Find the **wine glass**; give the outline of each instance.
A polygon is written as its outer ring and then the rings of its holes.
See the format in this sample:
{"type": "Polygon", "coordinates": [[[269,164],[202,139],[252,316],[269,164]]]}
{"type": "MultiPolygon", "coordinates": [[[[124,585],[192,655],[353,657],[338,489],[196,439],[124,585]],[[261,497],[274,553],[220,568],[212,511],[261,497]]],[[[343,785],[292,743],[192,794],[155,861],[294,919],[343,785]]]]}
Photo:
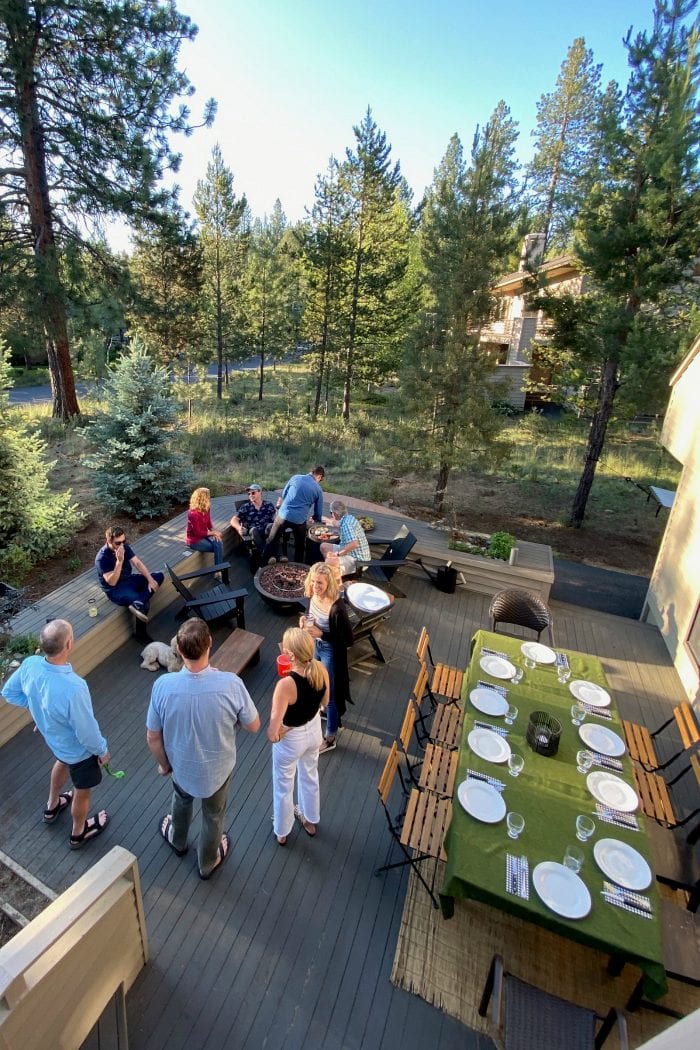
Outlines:
{"type": "Polygon", "coordinates": [[[506,818],[508,836],[513,839],[517,839],[524,829],[525,823],[524,817],[522,815],[515,812],[508,812],[506,818]]]}
{"type": "Polygon", "coordinates": [[[524,758],[520,755],[512,751],[508,759],[508,766],[510,775],[517,778],[524,766],[524,758]]]}
{"type": "Polygon", "coordinates": [[[584,749],[577,751],[577,769],[580,773],[585,774],[589,773],[594,761],[594,756],[589,750],[584,749]]]}
{"type": "Polygon", "coordinates": [[[576,819],[576,834],[578,839],[585,842],[592,836],[595,830],[595,822],[588,816],[584,814],[579,814],[576,819]]]}
{"type": "Polygon", "coordinates": [[[584,721],[586,713],[585,709],[582,704],[576,703],[571,706],[571,720],[573,725],[578,726],[584,721]]]}

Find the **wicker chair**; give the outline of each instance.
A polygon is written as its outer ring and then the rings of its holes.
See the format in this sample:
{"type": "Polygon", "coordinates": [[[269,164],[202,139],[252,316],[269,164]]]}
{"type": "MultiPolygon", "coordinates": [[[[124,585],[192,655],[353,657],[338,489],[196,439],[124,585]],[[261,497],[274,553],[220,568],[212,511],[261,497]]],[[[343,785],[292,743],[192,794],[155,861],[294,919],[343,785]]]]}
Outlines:
{"type": "Polygon", "coordinates": [[[539,641],[542,633],[548,628],[552,645],[554,645],[553,624],[553,615],[547,606],[538,596],[524,590],[512,589],[500,592],[493,597],[489,612],[491,619],[491,630],[495,631],[498,623],[512,624],[530,629],[536,632],[539,641]]]}
{"type": "Polygon", "coordinates": [[[628,1050],[627,1028],[624,1014],[613,1008],[604,1019],[594,1011],[559,998],[533,986],[505,971],[502,957],[494,954],[479,1007],[479,1015],[486,1016],[489,1002],[492,998],[491,1022],[494,1030],[500,1034],[505,1050],[541,1050],[546,1047],[565,1047],[569,1050],[592,1050],[601,1046],[616,1025],[620,1050],[628,1050]],[[596,1034],[596,1028],[599,1021],[604,1022],[596,1034]]]}

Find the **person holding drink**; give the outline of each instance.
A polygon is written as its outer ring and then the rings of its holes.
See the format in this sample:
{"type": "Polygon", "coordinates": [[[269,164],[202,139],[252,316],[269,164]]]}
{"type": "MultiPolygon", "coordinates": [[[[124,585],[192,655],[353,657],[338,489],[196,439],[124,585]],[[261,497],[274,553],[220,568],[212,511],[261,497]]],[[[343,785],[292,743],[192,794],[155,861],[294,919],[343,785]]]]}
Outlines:
{"type": "Polygon", "coordinates": [[[324,753],[335,749],[338,730],[342,727],[342,717],[345,713],[347,703],[353,703],[350,696],[347,651],[354,641],[353,633],[344,602],[340,596],[338,581],[332,567],[326,563],[320,562],[312,566],[305,580],[304,592],[309,600],[307,613],[301,616],[299,624],[314,640],[316,657],[325,667],[329,675],[330,687],[326,731],[319,753],[324,753]]]}

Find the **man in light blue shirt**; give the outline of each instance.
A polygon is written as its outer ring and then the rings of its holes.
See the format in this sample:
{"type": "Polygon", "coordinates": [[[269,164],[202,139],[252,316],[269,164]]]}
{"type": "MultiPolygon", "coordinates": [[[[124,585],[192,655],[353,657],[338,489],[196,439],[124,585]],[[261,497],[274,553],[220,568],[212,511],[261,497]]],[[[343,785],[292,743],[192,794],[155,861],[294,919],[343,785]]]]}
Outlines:
{"type": "Polygon", "coordinates": [[[307,523],[310,517],[319,524],[322,520],[323,502],[323,492],[320,483],[325,476],[324,466],[317,465],[307,474],[294,475],[288,481],[278,502],[278,509],[261,559],[263,566],[277,559],[279,537],[287,527],[293,531],[295,546],[295,561],[304,562],[307,523]]]}
{"type": "Polygon", "coordinates": [[[340,500],[333,500],[330,507],[333,520],[339,527],[339,544],[325,543],[320,544],[320,550],[324,560],[329,553],[336,553],[339,557],[339,564],[342,576],[351,575],[355,569],[357,561],[371,561],[371,551],[364,531],[358,520],[354,515],[350,514],[344,501],[340,500]]]}
{"type": "Polygon", "coordinates": [[[66,620],[55,619],[46,624],[39,635],[44,657],[37,655],[27,658],[2,687],[2,695],[10,703],[28,709],[37,727],[56,759],[51,773],[49,797],[43,817],[46,823],[52,823],[70,805],[73,823],[70,847],[76,849],[102,832],[108,823],[108,814],[103,810],[88,818],[91,789],[102,781],[101,767],[109,762],[107,743],[94,716],[87,683],[72,670],[69,659],[74,642],[72,625],[66,620]],[[70,774],[75,791],[61,791],[70,774]]]}
{"type": "Polygon", "coordinates": [[[257,732],[260,727],[259,715],[242,681],[237,675],[208,666],[212,639],[205,621],[195,618],[186,620],[177,633],[177,647],[184,665],[181,671],[165,674],[154,684],[147,716],[147,742],[162,776],[173,775],[172,813],[162,819],[160,829],[162,837],[178,856],[185,856],[194,800],[199,797],[202,808],[202,827],[198,843],[198,858],[200,877],[207,880],[227,858],[230,846],[229,835],[222,832],[229,788],[236,760],[235,730],[237,725],[247,732],[257,732]]]}

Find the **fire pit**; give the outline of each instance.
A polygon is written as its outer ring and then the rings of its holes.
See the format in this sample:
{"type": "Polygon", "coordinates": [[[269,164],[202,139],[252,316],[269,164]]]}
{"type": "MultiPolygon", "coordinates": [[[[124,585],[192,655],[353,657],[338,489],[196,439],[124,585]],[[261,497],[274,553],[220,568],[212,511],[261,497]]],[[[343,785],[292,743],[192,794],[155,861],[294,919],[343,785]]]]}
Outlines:
{"type": "Polygon", "coordinates": [[[254,584],[258,592],[268,604],[281,610],[287,608],[291,609],[300,605],[304,596],[303,592],[304,582],[309,570],[308,566],[301,563],[290,562],[268,565],[259,569],[254,577],[254,584]]]}

